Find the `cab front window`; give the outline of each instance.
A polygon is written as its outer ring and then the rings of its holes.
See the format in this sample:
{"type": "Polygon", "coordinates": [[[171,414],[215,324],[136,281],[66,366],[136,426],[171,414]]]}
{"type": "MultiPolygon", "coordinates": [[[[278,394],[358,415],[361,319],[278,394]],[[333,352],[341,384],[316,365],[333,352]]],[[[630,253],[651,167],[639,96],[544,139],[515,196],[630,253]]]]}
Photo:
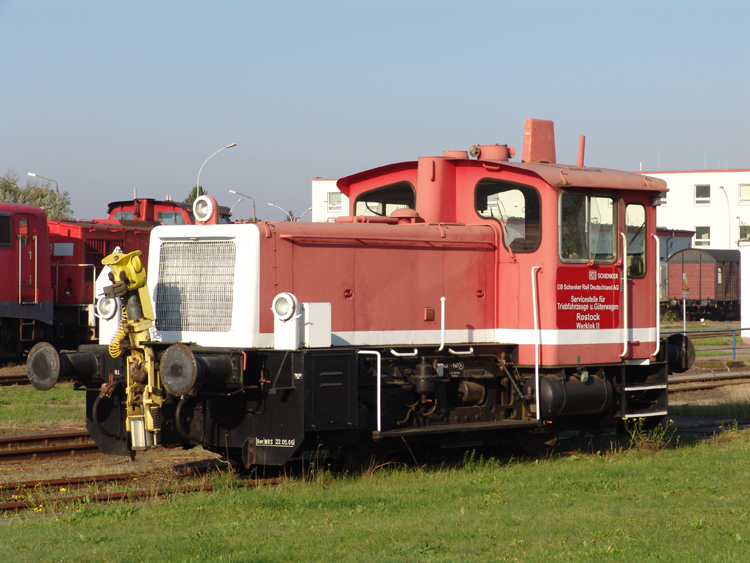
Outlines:
{"type": "Polygon", "coordinates": [[[414,187],[410,182],[403,181],[370,190],[359,195],[356,200],[354,206],[354,214],[366,216],[389,216],[393,211],[403,208],[410,208],[414,210],[416,197],[414,187]]]}
{"type": "Polygon", "coordinates": [[[533,252],[538,248],[541,242],[541,206],[539,192],[531,186],[488,178],[484,178],[478,182],[475,188],[475,208],[478,215],[486,219],[493,219],[501,225],[505,243],[514,252],[533,252]]]}
{"type": "Polygon", "coordinates": [[[560,196],[559,221],[559,249],[562,262],[614,262],[616,255],[616,244],[615,205],[614,198],[607,196],[596,196],[580,193],[569,193],[565,192],[560,196]]]}
{"type": "Polygon", "coordinates": [[[177,212],[170,212],[160,211],[157,215],[157,221],[162,224],[167,225],[185,225],[184,219],[181,213],[177,212]]]}

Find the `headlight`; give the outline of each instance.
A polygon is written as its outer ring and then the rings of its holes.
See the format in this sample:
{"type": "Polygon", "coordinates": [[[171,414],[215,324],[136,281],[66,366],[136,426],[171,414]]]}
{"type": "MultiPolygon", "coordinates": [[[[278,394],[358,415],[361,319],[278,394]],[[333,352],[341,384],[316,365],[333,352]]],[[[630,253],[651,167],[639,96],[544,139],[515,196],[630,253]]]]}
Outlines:
{"type": "Polygon", "coordinates": [[[299,303],[296,297],[290,293],[280,293],[274,299],[272,305],[272,309],[275,316],[282,321],[288,321],[296,314],[299,307],[299,303]]]}
{"type": "Polygon", "coordinates": [[[193,205],[193,213],[196,219],[201,222],[205,222],[209,220],[213,214],[214,208],[212,200],[204,195],[196,199],[193,205]]]}
{"type": "Polygon", "coordinates": [[[117,304],[115,300],[110,298],[102,297],[97,302],[96,307],[96,311],[99,317],[105,320],[108,320],[114,317],[117,311],[117,304]]]}

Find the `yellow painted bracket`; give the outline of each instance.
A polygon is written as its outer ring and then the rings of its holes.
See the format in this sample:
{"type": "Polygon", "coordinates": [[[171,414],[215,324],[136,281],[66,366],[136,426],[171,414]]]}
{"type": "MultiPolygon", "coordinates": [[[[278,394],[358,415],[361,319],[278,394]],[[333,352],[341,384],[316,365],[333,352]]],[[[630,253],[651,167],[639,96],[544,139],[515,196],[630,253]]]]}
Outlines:
{"type": "Polygon", "coordinates": [[[137,250],[126,254],[112,254],[102,259],[102,264],[110,267],[114,276],[115,283],[125,283],[128,291],[138,290],[141,306],[144,314],[144,318],[151,320],[155,318],[151,301],[146,284],[147,279],[146,272],[140,259],[141,251],[137,250]]]}

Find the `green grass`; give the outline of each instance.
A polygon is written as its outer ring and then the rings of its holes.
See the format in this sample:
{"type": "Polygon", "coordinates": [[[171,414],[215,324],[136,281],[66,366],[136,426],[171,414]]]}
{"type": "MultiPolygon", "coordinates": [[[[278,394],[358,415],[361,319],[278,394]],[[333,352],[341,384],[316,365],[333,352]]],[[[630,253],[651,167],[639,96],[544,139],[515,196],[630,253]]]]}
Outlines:
{"type": "MultiPolygon", "coordinates": [[[[698,338],[693,335],[689,335],[695,346],[732,346],[732,336],[717,336],[702,338],[698,338]]],[[[738,335],[737,339],[737,343],[741,345],[741,340],[738,335]]]]}
{"type": "Polygon", "coordinates": [[[59,383],[50,390],[45,392],[40,392],[30,385],[20,386],[0,387],[0,435],[16,434],[25,431],[40,431],[52,426],[59,428],[63,426],[69,426],[80,427],[85,426],[85,392],[73,391],[73,383],[59,383]]]}
{"type": "Polygon", "coordinates": [[[174,496],[164,501],[132,505],[81,505],[46,514],[46,520],[33,520],[0,527],[4,561],[232,561],[614,561],[745,561],[750,545],[750,434],[733,430],[729,439],[649,452],[633,449],[561,456],[533,461],[470,460],[461,467],[430,470],[395,467],[358,476],[333,477],[320,472],[310,481],[291,480],[277,487],[257,490],[243,489],[231,475],[216,479],[218,492],[174,496]]]}
{"type": "Polygon", "coordinates": [[[697,357],[704,357],[725,356],[732,356],[732,351],[712,350],[696,350],[695,355],[697,357]]]}

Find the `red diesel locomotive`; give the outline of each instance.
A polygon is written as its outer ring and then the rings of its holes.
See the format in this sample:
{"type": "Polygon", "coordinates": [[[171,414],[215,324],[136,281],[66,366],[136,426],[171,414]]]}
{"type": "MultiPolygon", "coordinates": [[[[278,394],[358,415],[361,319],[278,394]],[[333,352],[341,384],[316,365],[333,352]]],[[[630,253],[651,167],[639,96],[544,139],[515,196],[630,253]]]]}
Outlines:
{"type": "Polygon", "coordinates": [[[688,340],[678,335],[664,341],[659,335],[659,257],[655,208],[666,185],[661,179],[583,166],[583,138],[577,166],[556,164],[552,122],[527,120],[521,162],[511,162],[515,149],[504,145],[478,146],[369,170],[337,181],[350,201],[350,216],[328,223],[219,224],[213,199],[204,195],[194,204],[195,226],[160,226],[152,230],[146,282],[142,260],[134,255],[112,255],[105,260],[114,270],[107,296],[124,301],[126,312],[113,355],[103,346],[82,346],[77,353],[59,356],[48,346],[35,347],[27,362],[30,379],[40,390],[51,387],[61,373],[78,375],[87,388],[87,427],[103,451],[122,455],[161,444],[202,446],[250,465],[278,465],[320,447],[345,453],[409,445],[512,441],[531,450],[550,444],[562,429],[600,429],[637,416],[657,423],[667,412],[667,372],[687,370],[695,354],[688,340]]]}
{"type": "Polygon", "coordinates": [[[0,278],[0,358],[19,358],[25,346],[29,347],[38,341],[50,341],[52,337],[53,305],[53,294],[50,278],[49,240],[46,215],[40,208],[22,204],[0,203],[0,261],[3,265],[3,274],[0,278]]]}

